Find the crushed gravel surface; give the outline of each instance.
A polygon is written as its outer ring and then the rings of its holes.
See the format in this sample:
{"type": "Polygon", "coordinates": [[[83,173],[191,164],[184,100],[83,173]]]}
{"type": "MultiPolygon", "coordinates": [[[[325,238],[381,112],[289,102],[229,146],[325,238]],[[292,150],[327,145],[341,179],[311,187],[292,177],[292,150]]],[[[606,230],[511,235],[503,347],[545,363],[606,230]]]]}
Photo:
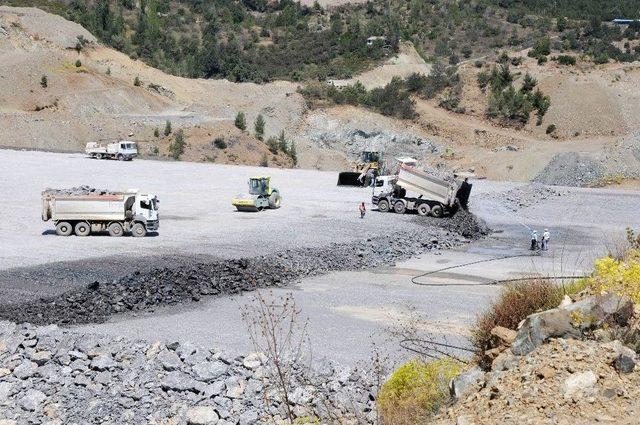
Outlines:
{"type": "Polygon", "coordinates": [[[538,183],[533,183],[518,187],[502,192],[489,194],[488,197],[512,211],[517,211],[522,208],[530,207],[551,198],[566,195],[567,191],[559,188],[546,186],[538,183]]]}

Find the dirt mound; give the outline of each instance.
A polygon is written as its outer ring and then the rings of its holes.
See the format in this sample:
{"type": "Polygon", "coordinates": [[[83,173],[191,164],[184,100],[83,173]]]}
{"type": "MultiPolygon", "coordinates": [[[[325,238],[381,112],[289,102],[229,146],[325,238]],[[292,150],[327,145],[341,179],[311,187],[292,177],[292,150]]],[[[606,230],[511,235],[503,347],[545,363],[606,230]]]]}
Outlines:
{"type": "Polygon", "coordinates": [[[514,211],[534,205],[553,197],[562,196],[567,192],[553,187],[548,187],[538,183],[527,184],[504,192],[496,193],[492,193],[485,195],[508,208],[509,210],[514,211]]]}
{"type": "Polygon", "coordinates": [[[415,222],[428,226],[434,226],[442,228],[449,232],[455,233],[472,240],[479,239],[491,233],[491,231],[486,222],[472,213],[466,210],[461,209],[452,217],[437,218],[431,217],[416,217],[415,222]]]}

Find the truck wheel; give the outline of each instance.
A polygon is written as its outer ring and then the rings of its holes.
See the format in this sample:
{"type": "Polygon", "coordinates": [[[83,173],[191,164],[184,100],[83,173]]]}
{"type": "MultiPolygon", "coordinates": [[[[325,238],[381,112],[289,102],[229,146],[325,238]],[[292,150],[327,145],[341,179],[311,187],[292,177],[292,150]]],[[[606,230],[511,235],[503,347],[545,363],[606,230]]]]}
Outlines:
{"type": "Polygon", "coordinates": [[[113,223],[109,225],[108,230],[109,235],[113,237],[119,237],[123,235],[123,228],[121,224],[117,223],[113,223]]]}
{"type": "Polygon", "coordinates": [[[75,234],[78,236],[87,236],[89,235],[91,231],[91,227],[88,223],[84,222],[78,222],[75,226],[74,231],[75,229],[75,234]]]}
{"type": "Polygon", "coordinates": [[[406,207],[405,203],[401,201],[397,201],[394,205],[394,211],[399,214],[404,214],[406,211],[406,207]]]}
{"type": "Polygon", "coordinates": [[[99,154],[95,155],[95,158],[99,159],[103,159],[101,158],[103,157],[101,153],[97,153],[99,154]]]}
{"type": "Polygon", "coordinates": [[[135,223],[132,227],[131,232],[133,237],[143,237],[145,236],[147,232],[145,226],[141,223],[135,223]]]}
{"type": "Polygon", "coordinates": [[[417,211],[420,216],[427,216],[430,212],[431,210],[428,204],[424,203],[418,206],[417,211]]]}
{"type": "Polygon", "coordinates": [[[437,205],[431,209],[432,216],[439,218],[443,216],[444,215],[444,211],[442,207],[443,206],[437,205]]]}
{"type": "Polygon", "coordinates": [[[279,194],[280,193],[274,192],[270,195],[268,202],[269,202],[269,207],[272,209],[276,209],[280,208],[281,204],[281,198],[279,194]]]}
{"type": "Polygon", "coordinates": [[[59,222],[56,226],[56,231],[57,235],[64,236],[69,236],[73,233],[73,228],[71,224],[67,222],[59,222]]]}
{"type": "Polygon", "coordinates": [[[125,159],[123,155],[122,154],[118,154],[117,157],[118,160],[120,161],[124,161],[125,159]]]}
{"type": "Polygon", "coordinates": [[[388,212],[390,208],[389,203],[387,200],[380,200],[378,203],[378,210],[381,212],[388,212]]]}

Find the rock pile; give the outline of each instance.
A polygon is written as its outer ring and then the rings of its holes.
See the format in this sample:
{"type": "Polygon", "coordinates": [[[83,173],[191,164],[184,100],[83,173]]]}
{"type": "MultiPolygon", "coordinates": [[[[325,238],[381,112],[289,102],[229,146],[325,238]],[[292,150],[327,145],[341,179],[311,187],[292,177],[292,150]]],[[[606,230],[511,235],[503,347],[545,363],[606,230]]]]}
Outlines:
{"type": "Polygon", "coordinates": [[[511,211],[515,212],[522,208],[530,207],[551,198],[565,195],[568,191],[557,188],[551,187],[536,183],[530,184],[514,188],[504,192],[485,195],[504,206],[511,211]]]}
{"type": "Polygon", "coordinates": [[[628,338],[639,334],[633,303],[629,298],[609,294],[588,297],[575,303],[563,302],[561,307],[531,315],[522,323],[517,332],[499,327],[493,329],[494,347],[486,352],[479,365],[451,381],[451,393],[457,402],[437,417],[436,424],[548,423],[561,424],[588,423],[636,423],[640,408],[636,401],[640,394],[640,371],[636,369],[637,353],[620,342],[616,337],[628,338]]]}
{"type": "MultiPolygon", "coordinates": [[[[0,321],[0,422],[4,425],[30,423],[64,424],[69,423],[92,423],[115,424],[131,423],[216,424],[235,424],[278,423],[286,418],[280,390],[270,380],[269,363],[263,354],[255,353],[242,357],[230,358],[218,351],[199,347],[186,343],[152,344],[80,334],[59,329],[55,326],[39,327],[0,321]]],[[[357,371],[338,368],[327,362],[313,371],[294,367],[292,391],[290,397],[294,414],[298,417],[317,417],[324,423],[331,423],[338,417],[341,423],[373,423],[375,419],[374,398],[368,379],[357,371]]]]}
{"type": "Polygon", "coordinates": [[[491,230],[488,226],[485,221],[479,218],[468,211],[461,209],[452,217],[439,218],[427,217],[417,217],[415,221],[424,225],[438,227],[444,229],[452,234],[460,235],[470,240],[476,240],[491,233],[491,230]]]}
{"type": "Polygon", "coordinates": [[[404,259],[425,251],[445,249],[459,244],[466,240],[458,234],[429,226],[424,232],[399,232],[392,235],[371,238],[357,242],[332,245],[325,247],[289,250],[272,255],[246,259],[207,261],[184,258],[176,259],[174,263],[133,272],[113,281],[89,281],[85,287],[53,297],[31,301],[0,305],[0,317],[17,322],[28,322],[36,324],[78,324],[104,321],[111,315],[128,311],[140,311],[151,307],[189,301],[199,301],[202,296],[215,296],[253,290],[260,287],[283,286],[303,277],[339,270],[351,270],[392,264],[399,259],[404,259]]]}
{"type": "Polygon", "coordinates": [[[112,191],[105,189],[99,189],[91,187],[87,185],[83,185],[79,186],[65,189],[53,189],[49,188],[45,189],[44,193],[52,195],[72,196],[95,195],[105,195],[116,194],[119,192],[112,191]]]}
{"type": "Polygon", "coordinates": [[[543,184],[563,186],[584,187],[589,186],[603,179],[606,173],[605,168],[602,163],[588,157],[572,152],[556,154],[549,163],[532,181],[543,184]]]}

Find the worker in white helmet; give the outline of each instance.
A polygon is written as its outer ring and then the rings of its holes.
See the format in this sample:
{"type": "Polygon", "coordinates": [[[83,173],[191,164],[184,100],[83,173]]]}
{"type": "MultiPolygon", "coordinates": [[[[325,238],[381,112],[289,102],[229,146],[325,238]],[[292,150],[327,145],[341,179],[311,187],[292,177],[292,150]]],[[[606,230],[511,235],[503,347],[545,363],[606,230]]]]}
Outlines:
{"type": "Polygon", "coordinates": [[[536,230],[533,230],[531,234],[531,243],[530,250],[536,250],[538,247],[538,235],[536,230]]]}
{"type": "Polygon", "coordinates": [[[543,251],[547,251],[548,249],[548,245],[550,237],[550,233],[549,233],[548,229],[545,228],[543,233],[542,240],[542,249],[543,251]]]}

